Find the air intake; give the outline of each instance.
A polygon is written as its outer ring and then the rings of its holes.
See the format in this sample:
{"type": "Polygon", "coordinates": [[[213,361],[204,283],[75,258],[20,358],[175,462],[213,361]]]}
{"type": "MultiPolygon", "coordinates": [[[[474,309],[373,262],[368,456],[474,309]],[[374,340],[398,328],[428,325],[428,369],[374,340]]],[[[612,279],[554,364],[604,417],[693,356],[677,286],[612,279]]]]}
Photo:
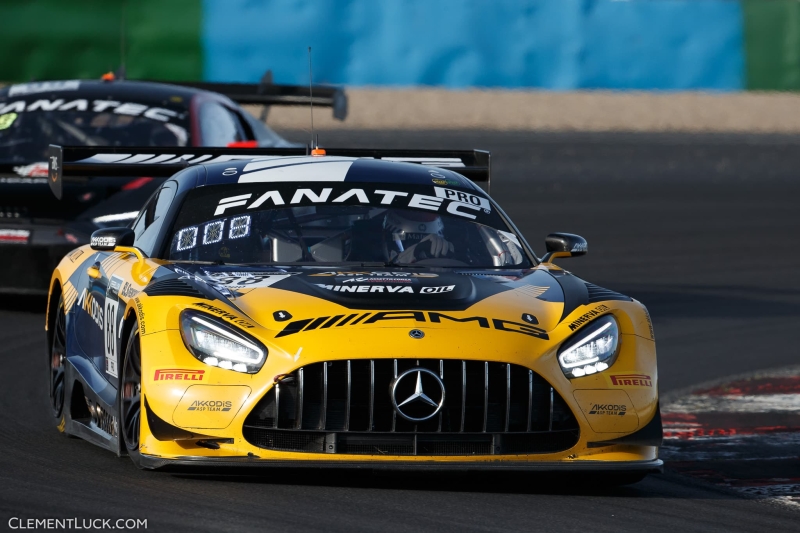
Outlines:
{"type": "Polygon", "coordinates": [[[376,359],[325,362],[307,365],[286,376],[265,395],[245,420],[243,433],[246,440],[256,446],[269,449],[300,452],[375,455],[486,455],[552,453],[566,450],[578,443],[579,424],[564,400],[541,376],[522,366],[493,362],[466,360],[396,359],[376,359]],[[446,392],[443,406],[436,417],[415,424],[397,415],[391,403],[391,384],[400,373],[413,368],[423,368],[434,372],[440,377],[446,392]]]}

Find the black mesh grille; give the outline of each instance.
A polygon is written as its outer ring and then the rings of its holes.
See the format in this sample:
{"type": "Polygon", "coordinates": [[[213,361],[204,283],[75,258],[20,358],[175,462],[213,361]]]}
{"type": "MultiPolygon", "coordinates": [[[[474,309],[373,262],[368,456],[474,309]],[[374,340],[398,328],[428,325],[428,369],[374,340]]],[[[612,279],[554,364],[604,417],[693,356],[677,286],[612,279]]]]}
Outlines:
{"type": "Polygon", "coordinates": [[[245,438],[255,446],[277,450],[374,455],[477,455],[549,453],[570,449],[580,437],[578,423],[565,401],[543,377],[522,366],[495,362],[421,359],[377,359],[316,363],[299,369],[285,377],[265,395],[247,417],[243,430],[245,438]],[[436,373],[443,383],[446,391],[444,403],[438,414],[426,421],[413,423],[397,415],[391,403],[390,389],[395,377],[412,368],[424,368],[436,373]]]}
{"type": "Polygon", "coordinates": [[[347,432],[329,433],[305,431],[279,430],[245,426],[245,434],[249,442],[258,447],[283,451],[361,455],[394,455],[445,456],[555,453],[573,447],[579,438],[578,430],[559,431],[513,434],[476,434],[462,433],[431,435],[427,434],[379,433],[351,433],[347,432]]]}
{"type": "Polygon", "coordinates": [[[588,303],[594,303],[602,301],[615,300],[631,301],[631,298],[622,294],[616,292],[590,283],[586,283],[588,294],[588,303]]]}
{"type": "Polygon", "coordinates": [[[186,296],[198,298],[204,298],[204,296],[200,291],[181,280],[176,278],[158,281],[145,288],[143,292],[149,296],[160,296],[164,295],[179,296],[186,296]]]}

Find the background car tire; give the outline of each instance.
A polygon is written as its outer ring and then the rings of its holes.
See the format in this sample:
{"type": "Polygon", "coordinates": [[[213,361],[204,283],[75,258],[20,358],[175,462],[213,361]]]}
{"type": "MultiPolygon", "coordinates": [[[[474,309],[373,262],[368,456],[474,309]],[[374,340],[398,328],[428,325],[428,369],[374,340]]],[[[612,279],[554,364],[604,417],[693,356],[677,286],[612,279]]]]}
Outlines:
{"type": "Polygon", "coordinates": [[[137,467],[141,468],[141,455],[139,451],[141,431],[142,402],[141,393],[141,358],[138,323],[135,323],[129,336],[124,355],[119,388],[119,411],[118,416],[120,427],[120,449],[129,455],[137,467]]]}

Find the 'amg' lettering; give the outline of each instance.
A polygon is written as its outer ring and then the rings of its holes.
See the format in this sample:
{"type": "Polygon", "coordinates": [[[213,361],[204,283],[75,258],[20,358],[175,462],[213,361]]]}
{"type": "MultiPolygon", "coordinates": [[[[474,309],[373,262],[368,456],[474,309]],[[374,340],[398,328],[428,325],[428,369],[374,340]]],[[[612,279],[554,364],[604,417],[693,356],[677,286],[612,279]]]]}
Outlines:
{"type": "Polygon", "coordinates": [[[442,319],[458,322],[464,322],[477,321],[481,328],[488,328],[490,327],[488,319],[484,317],[473,317],[459,318],[446,315],[442,313],[434,312],[430,312],[429,315],[430,321],[434,323],[440,323],[442,319]]]}

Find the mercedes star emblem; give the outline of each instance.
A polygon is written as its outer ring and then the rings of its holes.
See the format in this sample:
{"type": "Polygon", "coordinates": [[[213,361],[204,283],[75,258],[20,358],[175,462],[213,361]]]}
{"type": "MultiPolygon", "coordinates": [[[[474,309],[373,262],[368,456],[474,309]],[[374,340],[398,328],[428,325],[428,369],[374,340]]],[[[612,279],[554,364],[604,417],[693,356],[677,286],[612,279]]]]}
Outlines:
{"type": "Polygon", "coordinates": [[[427,369],[418,367],[407,370],[399,375],[392,384],[391,393],[392,404],[397,414],[410,422],[420,422],[431,419],[439,412],[444,402],[445,396],[444,384],[436,373],[427,369]]]}
{"type": "Polygon", "coordinates": [[[418,329],[414,329],[409,332],[410,337],[416,339],[420,339],[424,337],[425,336],[424,332],[418,329]]]}

